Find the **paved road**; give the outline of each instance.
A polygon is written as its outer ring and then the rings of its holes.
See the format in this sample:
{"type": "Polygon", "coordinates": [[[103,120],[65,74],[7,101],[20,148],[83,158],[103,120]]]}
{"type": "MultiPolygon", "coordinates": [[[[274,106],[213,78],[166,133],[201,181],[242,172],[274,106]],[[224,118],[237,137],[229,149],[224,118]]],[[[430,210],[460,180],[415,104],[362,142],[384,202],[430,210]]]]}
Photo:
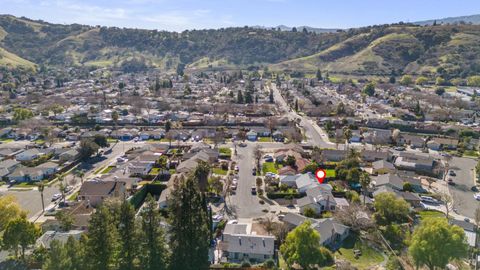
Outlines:
{"type": "Polygon", "coordinates": [[[299,115],[295,111],[291,110],[285,100],[281,95],[278,89],[275,84],[271,85],[273,91],[274,99],[277,104],[290,120],[300,119],[300,125],[305,131],[306,136],[308,141],[314,145],[318,146],[322,148],[331,148],[336,147],[334,143],[329,142],[327,134],[312,120],[306,116],[299,115]]]}
{"type": "MultiPolygon", "coordinates": [[[[40,192],[36,188],[29,190],[19,191],[9,190],[4,186],[0,188],[0,196],[8,194],[14,195],[19,203],[22,209],[27,210],[27,218],[34,220],[42,213],[42,206],[40,192]]],[[[135,143],[133,142],[121,142],[112,146],[112,151],[105,154],[98,162],[90,164],[89,162],[82,163],[78,168],[87,171],[83,179],[90,179],[96,176],[94,173],[97,169],[108,165],[114,161],[117,157],[122,155],[127,150],[135,146],[139,146],[143,144],[142,142],[135,143]]],[[[44,192],[44,199],[45,209],[47,209],[56,205],[50,201],[55,192],[60,194],[57,183],[49,187],[45,187],[44,192]]],[[[76,178],[71,174],[68,174],[65,179],[65,183],[72,184],[76,187],[70,192],[73,193],[80,188],[80,179],[76,178]],[[72,179],[76,179],[76,183],[73,183],[72,179]]]]}
{"type": "Polygon", "coordinates": [[[264,216],[263,209],[267,209],[269,208],[267,204],[261,205],[259,202],[259,197],[251,194],[251,187],[255,185],[255,181],[256,177],[252,175],[252,170],[256,164],[253,155],[254,148],[258,144],[250,142],[247,142],[247,147],[237,147],[238,155],[233,157],[239,167],[237,191],[235,195],[230,196],[231,208],[233,208],[236,213],[237,218],[250,218],[264,216]]]}
{"type": "Polygon", "coordinates": [[[451,195],[454,200],[454,208],[456,208],[459,214],[466,216],[472,219],[474,217],[474,213],[478,206],[480,208],[480,202],[475,200],[473,196],[475,192],[471,192],[470,188],[475,185],[474,180],[474,172],[473,170],[477,162],[476,160],[468,158],[463,158],[453,157],[450,163],[450,169],[456,172],[456,176],[447,176],[447,179],[451,178],[457,184],[454,186],[449,185],[449,191],[451,195]]]}

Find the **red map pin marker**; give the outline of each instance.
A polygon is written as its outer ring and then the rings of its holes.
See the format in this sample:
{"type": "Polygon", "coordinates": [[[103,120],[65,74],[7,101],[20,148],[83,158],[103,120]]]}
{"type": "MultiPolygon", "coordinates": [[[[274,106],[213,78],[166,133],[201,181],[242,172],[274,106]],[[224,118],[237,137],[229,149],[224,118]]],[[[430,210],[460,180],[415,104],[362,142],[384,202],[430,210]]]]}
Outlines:
{"type": "Polygon", "coordinates": [[[326,177],[326,171],[322,169],[318,169],[315,173],[315,176],[319,183],[322,184],[324,181],[326,177]]]}

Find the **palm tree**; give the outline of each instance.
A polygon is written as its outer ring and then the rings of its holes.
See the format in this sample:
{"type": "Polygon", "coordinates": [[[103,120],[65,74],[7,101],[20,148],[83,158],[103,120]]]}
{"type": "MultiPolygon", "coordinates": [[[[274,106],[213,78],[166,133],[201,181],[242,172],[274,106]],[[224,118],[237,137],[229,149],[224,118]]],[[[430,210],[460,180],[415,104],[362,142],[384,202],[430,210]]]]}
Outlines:
{"type": "Polygon", "coordinates": [[[368,191],[368,187],[370,184],[371,180],[369,175],[367,172],[363,172],[360,174],[359,181],[362,187],[363,197],[363,202],[365,205],[366,195],[368,191]]]}
{"type": "Polygon", "coordinates": [[[66,197],[65,195],[67,191],[67,186],[64,182],[65,178],[63,174],[58,177],[59,182],[60,182],[58,186],[59,188],[59,190],[62,196],[62,200],[64,204],[65,202],[66,197]]]}
{"type": "Polygon", "coordinates": [[[43,195],[44,189],[44,184],[42,183],[41,182],[38,186],[38,191],[40,192],[42,205],[42,214],[45,210],[44,205],[44,193],[43,195]]]}
{"type": "Polygon", "coordinates": [[[349,129],[348,127],[344,129],[343,134],[344,132],[344,136],[346,139],[346,146],[348,150],[348,148],[349,142],[352,136],[352,130],[351,132],[350,127],[349,129]]]}
{"type": "Polygon", "coordinates": [[[83,185],[84,175],[85,177],[85,172],[82,170],[78,170],[77,169],[76,174],[79,178],[80,176],[81,182],[83,185]]]}

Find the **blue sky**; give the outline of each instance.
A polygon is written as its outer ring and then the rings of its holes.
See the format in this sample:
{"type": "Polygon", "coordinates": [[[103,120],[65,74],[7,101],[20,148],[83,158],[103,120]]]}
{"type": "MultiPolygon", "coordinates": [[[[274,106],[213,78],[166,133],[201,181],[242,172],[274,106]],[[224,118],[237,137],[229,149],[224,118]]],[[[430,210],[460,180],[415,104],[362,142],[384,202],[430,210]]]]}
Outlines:
{"type": "Polygon", "coordinates": [[[225,27],[251,25],[272,26],[282,25],[295,26],[306,25],[315,27],[332,28],[346,28],[403,21],[408,22],[453,16],[471,15],[480,13],[480,0],[474,0],[194,0],[49,0],[0,0],[0,13],[27,17],[57,23],[73,23],[179,31],[190,29],[219,28],[225,27]]]}

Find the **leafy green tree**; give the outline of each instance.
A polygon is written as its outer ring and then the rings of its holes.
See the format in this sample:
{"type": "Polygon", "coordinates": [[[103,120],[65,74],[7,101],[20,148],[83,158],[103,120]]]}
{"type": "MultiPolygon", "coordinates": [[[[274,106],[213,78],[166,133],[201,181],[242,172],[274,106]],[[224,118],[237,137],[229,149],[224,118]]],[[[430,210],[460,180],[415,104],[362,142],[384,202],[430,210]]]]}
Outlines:
{"type": "Polygon", "coordinates": [[[26,212],[22,210],[17,202],[16,197],[12,195],[3,195],[5,196],[0,196],[0,232],[4,230],[9,222],[18,218],[22,217],[26,217],[26,212]]]}
{"type": "Polygon", "coordinates": [[[416,85],[420,85],[422,86],[426,84],[427,82],[428,84],[428,78],[423,76],[419,76],[416,80],[415,83],[416,85]]]}
{"type": "Polygon", "coordinates": [[[42,269],[47,270],[67,270],[72,268],[72,262],[68,256],[67,251],[65,247],[62,243],[57,240],[53,240],[50,244],[50,250],[49,250],[47,258],[44,264],[42,269]]]}
{"type": "Polygon", "coordinates": [[[376,210],[374,214],[374,218],[379,225],[388,225],[394,223],[403,223],[408,220],[409,210],[409,204],[402,198],[397,198],[394,193],[386,192],[382,193],[375,197],[375,201],[374,205],[376,210]]]}
{"type": "Polygon", "coordinates": [[[447,219],[433,218],[428,218],[423,220],[419,227],[414,231],[409,249],[409,253],[412,257],[417,267],[425,266],[432,270],[445,268],[446,264],[455,259],[459,259],[466,258],[468,253],[468,246],[465,234],[462,228],[448,224],[447,219]]]}
{"type": "Polygon", "coordinates": [[[3,247],[9,250],[14,251],[15,258],[18,258],[18,251],[21,250],[21,256],[24,261],[25,257],[25,251],[30,245],[34,244],[37,237],[40,233],[40,230],[36,227],[34,223],[30,222],[24,216],[12,220],[8,223],[3,234],[3,247]]]}
{"type": "Polygon", "coordinates": [[[64,211],[60,211],[55,215],[56,219],[60,222],[60,226],[63,231],[68,231],[72,229],[74,221],[72,215],[64,211]]]}
{"type": "Polygon", "coordinates": [[[400,84],[406,86],[410,86],[413,82],[413,80],[411,76],[409,75],[405,75],[401,78],[400,83],[400,84]]]}
{"type": "Polygon", "coordinates": [[[145,205],[141,214],[139,242],[140,260],[143,269],[148,270],[162,270],[167,269],[167,260],[168,254],[165,240],[164,233],[160,226],[160,217],[159,213],[156,209],[157,206],[152,196],[148,193],[145,203],[145,205]]]}
{"type": "Polygon", "coordinates": [[[109,145],[109,144],[106,137],[102,135],[98,134],[94,136],[94,138],[93,142],[99,146],[100,147],[108,147],[109,145]]]}
{"type": "Polygon", "coordinates": [[[22,108],[18,108],[14,109],[13,119],[16,121],[20,121],[32,118],[34,115],[32,111],[28,109],[22,108]]]}
{"type": "Polygon", "coordinates": [[[372,82],[370,82],[366,84],[363,89],[363,93],[369,96],[373,96],[375,93],[375,84],[372,82]]]}
{"type": "Polygon", "coordinates": [[[89,224],[89,230],[87,234],[88,238],[86,252],[86,258],[90,270],[110,270],[114,261],[114,257],[116,253],[118,244],[118,237],[116,228],[114,215],[112,213],[105,205],[101,205],[91,217],[89,224]]]}
{"type": "Polygon", "coordinates": [[[137,234],[135,219],[135,211],[132,205],[127,201],[123,199],[120,209],[118,232],[121,237],[119,239],[120,251],[118,255],[119,270],[134,270],[134,262],[137,257],[137,234]]]}
{"type": "Polygon", "coordinates": [[[363,202],[365,205],[366,196],[368,192],[368,188],[371,182],[370,175],[366,172],[362,172],[361,174],[360,172],[359,182],[362,187],[363,197],[363,202]]]}
{"type": "Polygon", "coordinates": [[[316,218],[317,216],[317,215],[314,209],[310,207],[308,207],[304,209],[303,214],[305,216],[311,218],[316,218]]]}
{"type": "Polygon", "coordinates": [[[411,183],[407,182],[404,182],[403,185],[403,191],[407,192],[411,192],[413,191],[413,187],[412,187],[411,183]]]}
{"type": "Polygon", "coordinates": [[[440,96],[441,96],[445,93],[445,89],[442,87],[438,87],[435,89],[435,93],[440,96]]]}
{"type": "Polygon", "coordinates": [[[185,178],[178,178],[173,191],[172,191],[169,203],[170,221],[171,228],[170,231],[170,247],[172,254],[170,261],[170,269],[174,270],[179,269],[187,270],[208,269],[209,265],[208,260],[209,237],[210,232],[208,214],[206,208],[206,204],[198,185],[198,180],[194,174],[185,178]]]}
{"type": "Polygon", "coordinates": [[[473,87],[480,87],[480,77],[479,75],[475,75],[475,76],[468,77],[467,80],[467,85],[473,87]]]}
{"type": "Polygon", "coordinates": [[[299,264],[304,269],[317,269],[317,266],[325,266],[333,263],[333,257],[330,251],[325,248],[320,246],[320,235],[316,230],[312,229],[310,221],[307,221],[302,224],[290,232],[287,236],[285,242],[281,245],[280,250],[286,262],[289,267],[295,264],[299,264]]]}
{"type": "Polygon", "coordinates": [[[437,86],[441,86],[445,85],[446,81],[445,79],[441,77],[437,77],[435,83],[437,86]]]}
{"type": "Polygon", "coordinates": [[[98,151],[99,147],[96,143],[89,139],[82,139],[80,143],[79,152],[80,158],[84,160],[88,159],[98,151]]]}

